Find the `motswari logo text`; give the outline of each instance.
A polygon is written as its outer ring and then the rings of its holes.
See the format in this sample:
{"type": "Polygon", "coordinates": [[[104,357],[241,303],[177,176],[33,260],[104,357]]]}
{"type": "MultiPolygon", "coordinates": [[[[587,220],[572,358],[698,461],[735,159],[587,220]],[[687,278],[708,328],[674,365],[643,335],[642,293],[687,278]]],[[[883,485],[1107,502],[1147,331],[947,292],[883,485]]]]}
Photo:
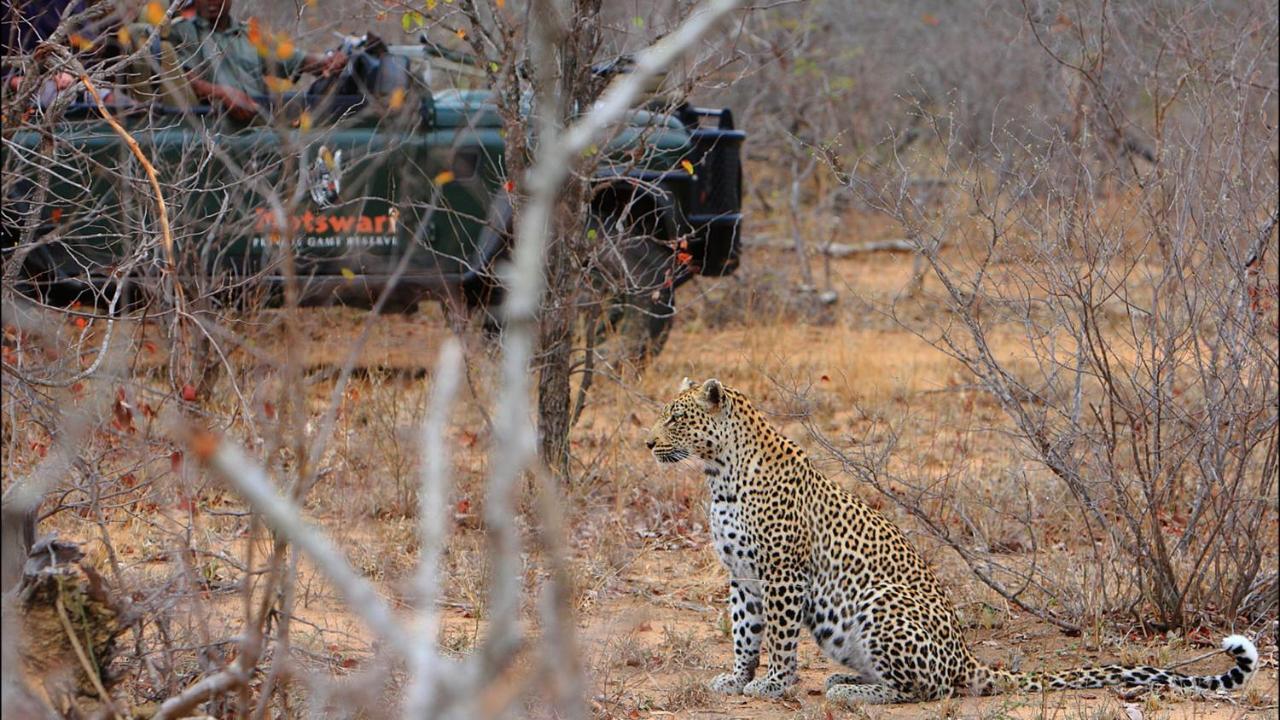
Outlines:
{"type": "Polygon", "coordinates": [[[290,242],[308,247],[367,246],[395,245],[398,228],[398,213],[393,207],[388,213],[375,215],[315,213],[309,210],[289,218],[287,233],[278,227],[274,214],[268,210],[259,207],[256,212],[256,229],[259,234],[253,238],[253,244],[258,247],[284,242],[287,238],[290,242]]]}

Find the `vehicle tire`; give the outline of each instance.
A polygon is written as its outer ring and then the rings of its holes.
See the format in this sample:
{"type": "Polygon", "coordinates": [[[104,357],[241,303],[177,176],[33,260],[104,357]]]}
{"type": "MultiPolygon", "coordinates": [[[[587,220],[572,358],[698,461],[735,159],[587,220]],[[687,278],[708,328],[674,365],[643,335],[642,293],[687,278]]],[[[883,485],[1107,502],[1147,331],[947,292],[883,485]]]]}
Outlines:
{"type": "Polygon", "coordinates": [[[646,293],[625,294],[610,299],[606,311],[595,326],[597,347],[614,346],[613,359],[625,361],[641,367],[662,352],[674,322],[674,293],[671,288],[659,288],[646,293]]]}
{"type": "MultiPolygon", "coordinates": [[[[670,282],[674,256],[670,248],[650,235],[630,234],[618,240],[618,252],[593,273],[590,280],[600,300],[594,312],[584,312],[580,327],[580,344],[590,349],[597,359],[612,366],[623,362],[640,368],[663,350],[674,322],[675,309],[674,290],[670,282]]],[[[491,276],[486,275],[472,285],[462,289],[462,298],[469,312],[480,315],[485,332],[495,338],[501,335],[500,305],[505,298],[505,288],[491,276]]],[[[588,223],[588,231],[603,239],[605,223],[594,217],[588,223]]]]}
{"type": "MultiPolygon", "coordinates": [[[[492,275],[483,275],[470,285],[461,289],[461,300],[467,312],[472,316],[479,316],[482,329],[487,337],[496,340],[501,336],[502,325],[500,317],[500,308],[505,298],[505,289],[492,275]]],[[[453,301],[446,301],[450,306],[453,301]]]]}
{"type": "Polygon", "coordinates": [[[58,270],[58,265],[46,247],[37,247],[32,249],[23,260],[15,278],[15,290],[20,294],[37,302],[57,306],[68,306],[77,302],[94,304],[98,296],[93,286],[83,279],[64,277],[58,270]]]}
{"type": "MultiPolygon", "coordinates": [[[[603,267],[597,282],[603,299],[603,312],[599,313],[591,331],[596,334],[587,344],[595,349],[598,357],[609,363],[627,363],[641,369],[662,351],[674,324],[675,308],[674,289],[672,285],[673,257],[671,249],[650,235],[631,234],[619,239],[618,267],[603,267]]],[[[600,230],[601,224],[594,220],[589,227],[600,230]]]]}

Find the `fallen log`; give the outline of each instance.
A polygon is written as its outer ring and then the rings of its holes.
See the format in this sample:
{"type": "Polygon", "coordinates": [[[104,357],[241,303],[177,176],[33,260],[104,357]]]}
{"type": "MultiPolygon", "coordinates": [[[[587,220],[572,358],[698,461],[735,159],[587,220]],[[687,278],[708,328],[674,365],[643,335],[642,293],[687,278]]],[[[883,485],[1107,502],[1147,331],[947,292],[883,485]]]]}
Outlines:
{"type": "MultiPolygon", "coordinates": [[[[821,245],[811,245],[807,248],[813,252],[835,258],[841,258],[863,253],[886,252],[912,252],[916,248],[910,241],[903,239],[888,239],[855,244],[833,243],[821,245]]],[[[749,239],[744,242],[747,247],[759,247],[782,250],[794,250],[794,243],[788,240],[767,238],[765,239],[749,239]]]]}

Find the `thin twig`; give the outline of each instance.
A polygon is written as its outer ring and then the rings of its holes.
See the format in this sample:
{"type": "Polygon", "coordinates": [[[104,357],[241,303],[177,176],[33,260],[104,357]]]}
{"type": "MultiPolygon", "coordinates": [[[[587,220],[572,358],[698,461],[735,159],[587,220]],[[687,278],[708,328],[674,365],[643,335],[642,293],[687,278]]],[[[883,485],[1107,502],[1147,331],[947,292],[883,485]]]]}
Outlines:
{"type": "MultiPolygon", "coordinates": [[[[169,223],[167,206],[163,195],[155,168],[146,156],[135,139],[114,117],[107,108],[83,67],[78,67],[79,78],[94,101],[99,112],[107,123],[126,144],[145,172],[155,198],[166,256],[170,271],[176,277],[176,261],[171,228],[169,223]]],[[[181,293],[180,285],[175,283],[175,292],[181,293]]]]}
{"type": "Polygon", "coordinates": [[[1179,662],[1169,664],[1164,667],[1170,670],[1199,662],[1203,660],[1218,656],[1224,652],[1222,649],[1215,649],[1214,651],[1208,652],[1193,658],[1179,662]]]}
{"type": "Polygon", "coordinates": [[[83,669],[93,685],[95,690],[117,720],[121,717],[112,698],[103,685],[97,671],[77,637],[74,628],[71,623],[62,600],[61,589],[55,594],[55,607],[62,626],[83,669]]]}
{"type": "Polygon", "coordinates": [[[263,470],[233,442],[224,442],[207,432],[196,432],[190,442],[194,455],[237,490],[274,530],[293,542],[315,562],[317,566],[333,583],[352,611],[359,615],[376,634],[402,657],[409,657],[415,652],[413,638],[406,636],[390,607],[367,581],[360,577],[326,535],[311,524],[302,519],[302,510],[276,490],[263,470]]]}

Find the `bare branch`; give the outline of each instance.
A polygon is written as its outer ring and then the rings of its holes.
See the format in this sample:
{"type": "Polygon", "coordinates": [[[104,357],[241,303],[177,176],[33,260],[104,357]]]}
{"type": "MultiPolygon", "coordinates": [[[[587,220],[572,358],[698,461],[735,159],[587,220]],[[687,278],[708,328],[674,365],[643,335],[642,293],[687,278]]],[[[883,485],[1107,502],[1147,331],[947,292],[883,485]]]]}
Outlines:
{"type": "Polygon", "coordinates": [[[264,519],[271,528],[292,542],[310,557],[335,586],[353,612],[360,616],[381,640],[403,657],[410,657],[414,651],[414,639],[406,635],[390,608],[369,582],[360,577],[325,534],[303,519],[301,509],[276,490],[263,470],[234,443],[223,441],[206,432],[198,432],[190,438],[194,452],[213,472],[234,487],[264,519]]]}
{"type": "Polygon", "coordinates": [[[450,518],[449,492],[451,455],[446,437],[450,409],[459,386],[463,361],[461,347],[457,340],[451,338],[442,347],[437,361],[431,398],[421,434],[422,474],[418,505],[421,552],[415,584],[419,605],[414,628],[419,636],[412,660],[412,679],[404,705],[405,718],[429,717],[433,712],[435,686],[445,679],[439,660],[436,646],[439,627],[440,561],[446,544],[450,518]]]}
{"type": "Polygon", "coordinates": [[[165,700],[152,718],[156,720],[166,720],[185,717],[194,713],[198,705],[209,699],[243,686],[249,677],[238,661],[224,670],[206,677],[185,689],[179,694],[165,700]]]}

